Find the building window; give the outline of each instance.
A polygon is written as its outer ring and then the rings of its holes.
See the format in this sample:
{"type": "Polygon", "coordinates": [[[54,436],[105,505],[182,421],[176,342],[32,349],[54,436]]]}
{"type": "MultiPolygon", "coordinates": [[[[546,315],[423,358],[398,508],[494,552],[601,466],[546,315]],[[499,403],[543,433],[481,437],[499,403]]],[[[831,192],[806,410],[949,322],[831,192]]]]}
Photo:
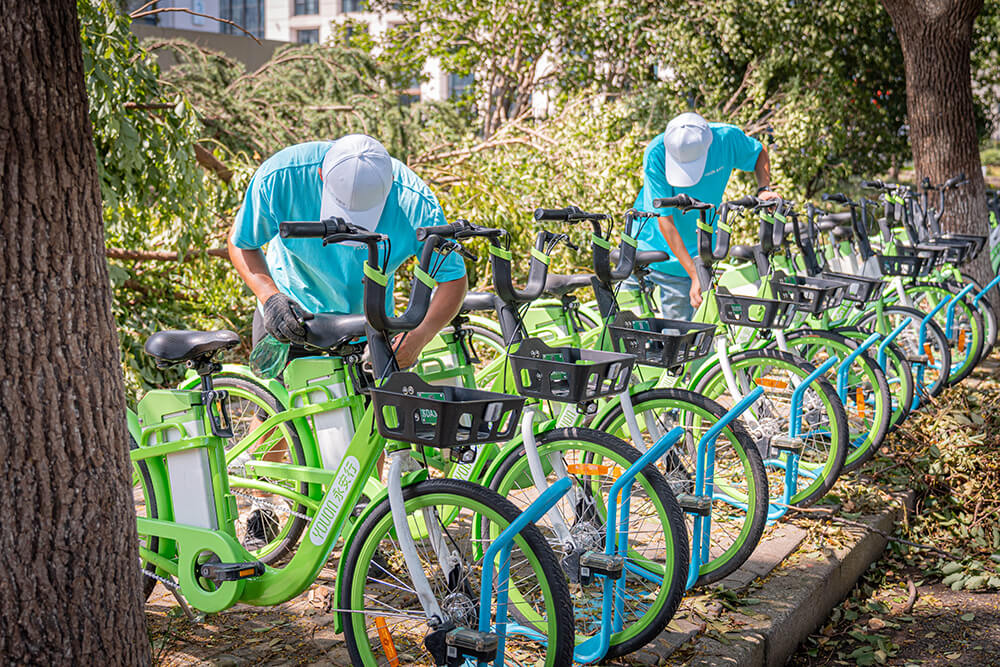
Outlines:
{"type": "MultiPolygon", "coordinates": [[[[245,29],[257,37],[262,37],[264,29],[264,0],[220,0],[220,17],[232,21],[245,29]]],[[[244,33],[230,24],[220,23],[221,32],[228,34],[244,35],[244,33]]]]}
{"type": "Polygon", "coordinates": [[[342,13],[363,12],[368,10],[367,4],[366,0],[341,0],[341,9],[342,13]]]}
{"type": "Polygon", "coordinates": [[[294,0],[294,15],[315,15],[319,13],[319,0],[294,0]]]}
{"type": "Polygon", "coordinates": [[[304,44],[315,44],[319,42],[319,28],[315,29],[296,30],[296,42],[304,44]]]}
{"type": "Polygon", "coordinates": [[[470,89],[474,82],[474,74],[460,75],[453,73],[449,73],[448,78],[448,96],[453,98],[465,95],[470,89]]]}

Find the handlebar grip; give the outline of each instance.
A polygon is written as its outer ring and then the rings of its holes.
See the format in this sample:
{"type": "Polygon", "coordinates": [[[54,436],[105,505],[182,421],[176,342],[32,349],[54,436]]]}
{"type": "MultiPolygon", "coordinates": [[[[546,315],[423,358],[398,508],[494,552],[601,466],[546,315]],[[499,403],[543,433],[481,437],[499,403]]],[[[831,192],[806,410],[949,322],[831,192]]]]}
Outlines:
{"type": "Polygon", "coordinates": [[[759,202],[757,197],[748,195],[739,199],[728,202],[730,206],[747,208],[757,206],[759,202]]]}
{"type": "Polygon", "coordinates": [[[851,203],[849,199],[842,193],[837,193],[833,194],[822,194],[822,201],[831,201],[837,203],[843,204],[847,204],[851,203]]]}
{"type": "Polygon", "coordinates": [[[942,189],[950,189],[956,187],[966,181],[964,172],[961,172],[960,174],[948,180],[942,185],[942,189]]]}
{"type": "Polygon", "coordinates": [[[571,206],[560,209],[553,209],[537,208],[534,212],[534,219],[537,221],[567,221],[572,214],[579,212],[580,209],[571,206]]]}
{"type": "Polygon", "coordinates": [[[453,236],[456,231],[455,224],[446,224],[442,225],[430,226],[417,228],[416,233],[416,240],[419,242],[423,242],[431,235],[437,235],[444,238],[453,236]]]}
{"type": "Polygon", "coordinates": [[[681,194],[676,196],[663,198],[657,198],[653,200],[652,205],[656,208],[675,208],[682,209],[690,206],[693,200],[687,195],[681,194]]]}
{"type": "Polygon", "coordinates": [[[867,181],[863,180],[860,184],[861,188],[880,190],[885,188],[885,184],[879,180],[867,181]]]}
{"type": "Polygon", "coordinates": [[[279,223],[279,234],[281,238],[324,238],[337,230],[328,228],[327,222],[283,222],[279,223]]]}

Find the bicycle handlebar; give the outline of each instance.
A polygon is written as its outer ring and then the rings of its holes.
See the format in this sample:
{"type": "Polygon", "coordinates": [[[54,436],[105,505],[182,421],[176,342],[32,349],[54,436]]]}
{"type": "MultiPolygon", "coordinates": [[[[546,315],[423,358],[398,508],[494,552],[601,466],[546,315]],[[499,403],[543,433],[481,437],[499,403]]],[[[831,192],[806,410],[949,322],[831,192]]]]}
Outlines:
{"type": "Polygon", "coordinates": [[[864,180],[860,182],[860,187],[867,189],[881,190],[887,187],[885,183],[880,180],[864,180]]]}
{"type": "Polygon", "coordinates": [[[469,238],[473,237],[490,238],[498,238],[507,234],[503,229],[483,227],[473,224],[465,220],[460,219],[453,223],[435,226],[421,227],[416,230],[417,241],[422,242],[430,235],[436,235],[445,238],[469,238]]]}
{"type": "Polygon", "coordinates": [[[661,198],[654,199],[652,203],[653,207],[658,208],[676,208],[686,212],[690,210],[707,210],[712,208],[712,204],[706,203],[693,198],[685,194],[681,194],[673,197],[661,198]]]}
{"type": "Polygon", "coordinates": [[[324,221],[319,222],[305,221],[279,223],[279,237],[284,238],[322,238],[325,245],[331,243],[337,243],[345,241],[355,241],[363,243],[376,242],[383,240],[386,236],[356,226],[346,222],[340,218],[332,217],[324,221]]]}
{"type": "Polygon", "coordinates": [[[553,209],[537,208],[534,212],[534,219],[537,221],[562,221],[566,222],[589,221],[600,221],[608,219],[607,214],[586,212],[576,206],[570,206],[560,209],[553,209]]]}
{"type": "Polygon", "coordinates": [[[829,201],[845,205],[855,205],[855,203],[853,202],[842,193],[837,193],[833,194],[822,194],[822,201],[829,201]]]}

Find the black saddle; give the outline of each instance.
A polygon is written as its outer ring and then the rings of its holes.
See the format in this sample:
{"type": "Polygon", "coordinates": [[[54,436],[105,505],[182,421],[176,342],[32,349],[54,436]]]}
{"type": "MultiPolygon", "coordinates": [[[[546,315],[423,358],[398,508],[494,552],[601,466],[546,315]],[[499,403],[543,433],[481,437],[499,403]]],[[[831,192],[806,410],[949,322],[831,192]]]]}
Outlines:
{"type": "MultiPolygon", "coordinates": [[[[650,250],[646,251],[637,251],[634,266],[636,270],[643,269],[651,264],[669,260],[670,256],[667,252],[655,250],[650,250]]],[[[620,254],[620,249],[615,249],[610,253],[610,258],[613,263],[617,265],[620,254]]]]}
{"type": "Polygon", "coordinates": [[[490,311],[495,310],[495,301],[496,297],[493,293],[483,292],[468,292],[465,296],[461,310],[461,313],[465,313],[481,311],[490,311]]]}
{"type": "Polygon", "coordinates": [[[755,257],[754,252],[760,250],[760,245],[751,246],[743,244],[737,244],[735,245],[731,245],[729,251],[730,256],[737,259],[748,261],[754,261],[755,257]]]}
{"type": "Polygon", "coordinates": [[[154,333],[147,339],[144,348],[149,355],[164,362],[177,363],[209,356],[220,350],[229,349],[236,346],[241,342],[237,334],[229,330],[209,331],[167,330],[154,333]]]}
{"type": "Polygon", "coordinates": [[[568,275],[547,274],[544,291],[553,296],[560,298],[576,290],[591,286],[591,280],[592,276],[590,274],[572,275],[568,275]]]}
{"type": "Polygon", "coordinates": [[[319,313],[303,323],[306,331],[306,345],[315,348],[325,350],[333,350],[353,340],[366,335],[366,320],[364,315],[358,314],[345,314],[319,313]]]}

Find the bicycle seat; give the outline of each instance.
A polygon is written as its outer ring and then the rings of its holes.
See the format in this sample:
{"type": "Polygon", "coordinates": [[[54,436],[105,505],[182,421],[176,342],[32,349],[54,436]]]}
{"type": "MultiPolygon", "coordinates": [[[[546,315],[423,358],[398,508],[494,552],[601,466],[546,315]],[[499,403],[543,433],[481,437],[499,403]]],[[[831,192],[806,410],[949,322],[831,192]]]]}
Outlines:
{"type": "Polygon", "coordinates": [[[495,310],[495,294],[486,292],[469,292],[465,295],[461,311],[463,313],[482,311],[490,311],[495,310]]]}
{"type": "Polygon", "coordinates": [[[738,244],[734,245],[731,245],[729,251],[730,256],[737,259],[748,261],[754,261],[755,257],[754,256],[755,249],[759,248],[759,246],[751,246],[743,244],[738,244]]]}
{"type": "Polygon", "coordinates": [[[562,297],[578,289],[585,288],[591,286],[591,274],[571,275],[559,275],[551,273],[547,275],[544,291],[549,294],[556,297],[562,297]]]}
{"type": "MultiPolygon", "coordinates": [[[[634,265],[636,270],[642,269],[650,265],[650,264],[669,260],[670,256],[667,252],[654,250],[637,251],[634,265]]],[[[620,249],[615,249],[610,253],[610,258],[613,263],[617,265],[620,254],[620,249]]]]}
{"type": "Polygon", "coordinates": [[[166,330],[153,333],[146,341],[144,349],[150,356],[163,361],[178,363],[210,355],[220,350],[233,348],[240,343],[240,337],[235,333],[228,330],[208,331],[166,330]]]}
{"type": "Polygon", "coordinates": [[[366,336],[366,320],[364,315],[358,314],[346,314],[316,313],[312,320],[307,320],[303,323],[306,331],[306,344],[311,347],[324,350],[333,350],[355,339],[366,336]]]}

